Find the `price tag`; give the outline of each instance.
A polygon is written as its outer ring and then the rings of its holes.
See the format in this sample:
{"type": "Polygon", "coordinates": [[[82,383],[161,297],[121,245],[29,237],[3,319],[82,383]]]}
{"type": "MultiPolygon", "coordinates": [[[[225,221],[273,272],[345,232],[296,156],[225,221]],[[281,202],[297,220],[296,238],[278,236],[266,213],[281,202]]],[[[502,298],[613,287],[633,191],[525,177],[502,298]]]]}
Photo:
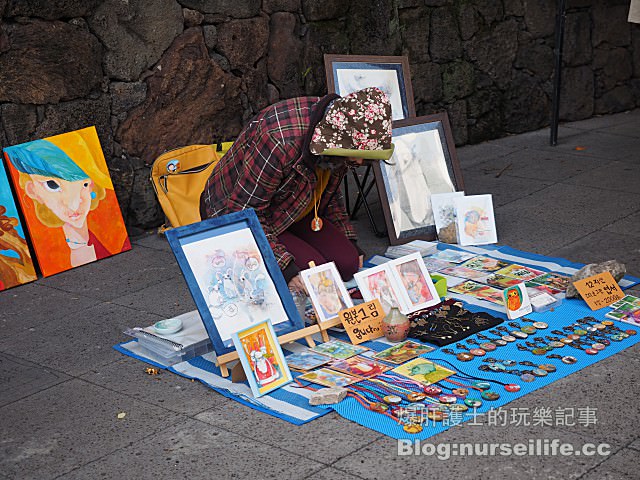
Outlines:
{"type": "Polygon", "coordinates": [[[607,271],[572,283],[579,293],[592,310],[596,310],[610,305],[623,298],[624,294],[610,272],[607,271]]]}
{"type": "Polygon", "coordinates": [[[353,307],[339,311],[339,316],[352,344],[356,345],[366,341],[378,338],[383,336],[382,325],[382,321],[384,317],[384,312],[378,299],[373,300],[353,307]]]}

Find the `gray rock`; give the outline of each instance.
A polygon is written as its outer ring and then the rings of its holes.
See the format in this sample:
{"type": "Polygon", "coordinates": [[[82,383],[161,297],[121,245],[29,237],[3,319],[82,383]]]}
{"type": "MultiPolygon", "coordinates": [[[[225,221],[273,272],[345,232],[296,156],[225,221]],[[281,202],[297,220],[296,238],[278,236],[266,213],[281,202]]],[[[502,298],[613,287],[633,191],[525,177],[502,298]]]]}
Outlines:
{"type": "Polygon", "coordinates": [[[447,110],[454,140],[456,145],[462,145],[466,143],[468,137],[466,104],[465,100],[459,100],[448,106],[447,110]]]}
{"type": "Polygon", "coordinates": [[[322,95],[326,93],[326,79],[323,55],[324,52],[330,52],[338,54],[345,54],[349,52],[349,39],[344,20],[338,20],[338,21],[310,23],[306,36],[304,45],[303,64],[311,69],[304,77],[305,87],[305,94],[310,95],[322,95]]]}
{"type": "Polygon", "coordinates": [[[620,85],[605,93],[599,98],[595,100],[594,114],[604,114],[621,112],[633,108],[636,104],[636,99],[630,86],[624,85],[620,85]]]}
{"type": "Polygon", "coordinates": [[[322,1],[312,0],[302,0],[302,12],[307,21],[313,22],[337,18],[344,15],[348,11],[350,4],[350,0],[326,0],[322,1]]]}
{"type": "Polygon", "coordinates": [[[411,8],[420,7],[424,5],[424,0],[398,0],[398,8],[401,9],[406,9],[411,8]]]}
{"type": "Polygon", "coordinates": [[[467,98],[467,112],[470,117],[474,118],[478,118],[491,111],[496,110],[496,106],[502,104],[502,95],[495,87],[491,88],[477,89],[467,98]]]}
{"type": "Polygon", "coordinates": [[[473,121],[469,120],[467,129],[468,133],[468,143],[478,143],[483,141],[503,137],[505,130],[503,120],[500,110],[496,108],[477,118],[473,119],[473,121]]]}
{"type": "Polygon", "coordinates": [[[6,17],[24,16],[27,17],[37,17],[49,20],[88,16],[99,4],[101,0],[24,0],[16,1],[0,2],[0,14],[2,14],[4,3],[8,3],[6,17]]]}
{"type": "Polygon", "coordinates": [[[210,51],[217,45],[217,28],[213,25],[206,25],[202,27],[204,36],[205,44],[210,51]]]}
{"type": "Polygon", "coordinates": [[[553,0],[523,0],[524,12],[524,18],[527,29],[535,38],[540,38],[549,36],[554,34],[555,24],[556,2],[553,0]]]}
{"type": "Polygon", "coordinates": [[[632,48],[634,77],[640,77],[640,25],[636,25],[632,30],[632,48]]]}
{"type": "MultiPolygon", "coordinates": [[[[401,41],[398,25],[397,11],[394,4],[394,0],[377,0],[373,6],[370,2],[352,2],[349,11],[349,19],[347,23],[348,34],[351,45],[351,51],[366,55],[394,55],[400,47],[401,41]]],[[[344,10],[344,1],[341,6],[344,10]]]]}
{"type": "Polygon", "coordinates": [[[0,54],[6,52],[10,47],[9,38],[1,22],[0,25],[0,54]]]}
{"type": "Polygon", "coordinates": [[[548,124],[550,112],[550,100],[534,76],[519,72],[515,74],[512,84],[504,93],[503,113],[505,130],[510,133],[521,133],[533,129],[541,128],[548,124]]]}
{"type": "Polygon", "coordinates": [[[296,12],[300,11],[301,7],[301,0],[263,0],[263,8],[266,12],[270,14],[276,12],[296,12]]]}
{"type": "Polygon", "coordinates": [[[199,11],[186,8],[183,8],[183,12],[184,24],[185,28],[195,27],[196,26],[201,25],[204,19],[204,15],[199,11]]]}
{"type": "Polygon", "coordinates": [[[626,273],[626,269],[625,265],[615,260],[611,260],[596,264],[589,264],[584,266],[573,275],[569,283],[566,294],[567,298],[580,297],[576,289],[572,283],[607,271],[611,273],[616,282],[620,281],[626,273]]]}
{"type": "Polygon", "coordinates": [[[513,67],[518,45],[518,26],[516,20],[509,19],[487,32],[476,35],[473,39],[465,44],[468,57],[480,71],[484,73],[501,88],[505,88],[510,84],[513,72],[513,67]]]}
{"type": "Polygon", "coordinates": [[[504,2],[505,12],[505,16],[524,16],[525,13],[524,0],[511,0],[504,2]]]}
{"type": "Polygon", "coordinates": [[[112,101],[112,115],[118,115],[129,111],[144,101],[146,96],[147,88],[147,84],[143,82],[112,82],[110,85],[110,90],[112,101]]]}
{"type": "Polygon", "coordinates": [[[343,388],[334,387],[330,388],[325,388],[318,390],[312,394],[309,398],[309,403],[311,406],[322,405],[327,405],[336,404],[345,399],[347,395],[347,390],[343,388]]]}
{"type": "Polygon", "coordinates": [[[257,61],[266,55],[269,35],[269,22],[267,18],[261,17],[239,20],[233,20],[218,26],[218,42],[217,49],[229,60],[232,70],[237,69],[244,73],[254,68],[257,61]]]}
{"type": "Polygon", "coordinates": [[[181,0],[181,4],[185,7],[199,11],[205,14],[213,14],[220,17],[243,18],[248,18],[258,15],[260,11],[261,0],[181,0]]]}
{"type": "Polygon", "coordinates": [[[469,40],[483,27],[483,19],[474,4],[466,3],[460,6],[458,13],[459,30],[462,40],[469,40]]]}
{"type": "Polygon", "coordinates": [[[104,69],[108,76],[118,80],[129,81],[136,81],[144,71],[157,62],[162,54],[183,30],[183,16],[181,6],[174,0],[155,0],[152,9],[145,0],[129,0],[125,2],[118,0],[105,0],[89,19],[89,25],[105,46],[104,69]]]}
{"type": "Polygon", "coordinates": [[[462,45],[458,31],[457,21],[452,9],[444,7],[434,10],[431,17],[431,40],[429,48],[432,60],[438,62],[444,62],[453,60],[460,57],[462,53],[462,45]]]}
{"type": "Polygon", "coordinates": [[[591,33],[591,17],[588,12],[576,12],[567,15],[565,25],[565,32],[563,50],[563,60],[566,65],[571,66],[577,66],[586,64],[590,62],[592,58],[591,33]]]}
{"type": "Polygon", "coordinates": [[[630,52],[624,48],[608,48],[603,45],[595,49],[594,56],[593,67],[596,71],[595,96],[600,97],[606,92],[612,89],[617,85],[624,83],[632,77],[633,71],[632,58],[630,52]]]}
{"type": "Polygon", "coordinates": [[[147,229],[159,226],[164,222],[164,214],[158,202],[151,183],[149,180],[149,173],[150,169],[147,167],[143,167],[134,171],[134,178],[128,203],[127,219],[129,224],[147,229]]]}
{"type": "Polygon", "coordinates": [[[267,99],[269,104],[273,104],[278,102],[280,100],[280,96],[279,92],[275,86],[273,84],[269,83],[267,86],[267,99]]]}
{"type": "Polygon", "coordinates": [[[615,5],[615,6],[604,4],[593,7],[592,14],[593,28],[592,39],[594,47],[606,43],[617,46],[628,46],[631,41],[630,31],[631,29],[630,24],[627,20],[629,5],[615,5]]]}
{"type": "Polygon", "coordinates": [[[593,115],[594,109],[594,75],[592,69],[588,66],[584,66],[573,68],[565,68],[562,72],[562,82],[560,92],[560,109],[559,116],[561,120],[568,121],[573,121],[588,118],[593,115]]]}
{"type": "Polygon", "coordinates": [[[437,63],[430,62],[414,64],[410,66],[413,90],[416,103],[429,103],[436,102],[442,99],[443,91],[441,68],[437,63]]]}
{"type": "Polygon", "coordinates": [[[5,132],[8,145],[14,145],[34,140],[34,134],[37,124],[37,118],[36,107],[32,105],[17,104],[4,104],[0,106],[0,119],[5,132]]]}
{"type": "Polygon", "coordinates": [[[471,94],[474,90],[474,69],[472,65],[463,61],[447,63],[442,68],[443,95],[446,102],[450,102],[454,100],[463,98],[471,94]]]}
{"type": "Polygon", "coordinates": [[[300,96],[302,92],[302,76],[303,66],[301,61],[303,45],[298,33],[299,27],[296,15],[285,12],[279,12],[272,15],[270,21],[270,26],[267,67],[269,79],[277,88],[283,98],[289,98],[300,96]]]}
{"type": "Polygon", "coordinates": [[[429,61],[429,42],[430,28],[429,15],[422,9],[410,9],[399,12],[399,19],[401,27],[401,34],[403,46],[403,54],[407,55],[412,63],[421,63],[429,61]]]}
{"type": "Polygon", "coordinates": [[[25,23],[6,26],[9,48],[0,54],[0,102],[10,102],[30,104],[45,104],[85,97],[93,90],[99,88],[102,78],[101,64],[102,50],[98,40],[89,32],[64,22],[33,20],[25,23]]]}

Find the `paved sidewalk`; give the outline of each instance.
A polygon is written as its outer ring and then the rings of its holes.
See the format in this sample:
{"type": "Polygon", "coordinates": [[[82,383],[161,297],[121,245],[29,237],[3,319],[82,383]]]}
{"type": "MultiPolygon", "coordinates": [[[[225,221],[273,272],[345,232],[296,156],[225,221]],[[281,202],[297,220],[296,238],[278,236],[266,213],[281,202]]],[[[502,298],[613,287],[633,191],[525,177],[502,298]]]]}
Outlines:
{"type": "MultiPolygon", "coordinates": [[[[195,308],[166,240],[150,234],[134,239],[132,251],[17,288],[0,293],[0,479],[175,478],[212,479],[245,478],[320,479],[438,478],[629,479],[637,478],[637,459],[640,454],[640,348],[634,347],[509,404],[508,408],[597,408],[597,426],[497,427],[462,425],[433,438],[432,442],[526,442],[530,439],[556,439],[576,445],[605,442],[611,445],[611,456],[544,457],[452,457],[448,462],[422,456],[397,456],[397,442],[332,414],[300,427],[249,409],[203,386],[171,374],[147,376],[142,363],[119,354],[110,347],[126,338],[121,332],[129,326],[145,325],[195,308]],[[116,419],[118,412],[126,412],[125,419],[116,419]]],[[[548,129],[458,149],[467,194],[493,193],[500,244],[584,263],[615,258],[625,263],[630,274],[640,276],[640,109],[629,112],[567,124],[560,127],[559,146],[550,147],[548,129]]],[[[382,253],[388,242],[373,236],[363,211],[356,223],[368,254],[382,253]]]]}

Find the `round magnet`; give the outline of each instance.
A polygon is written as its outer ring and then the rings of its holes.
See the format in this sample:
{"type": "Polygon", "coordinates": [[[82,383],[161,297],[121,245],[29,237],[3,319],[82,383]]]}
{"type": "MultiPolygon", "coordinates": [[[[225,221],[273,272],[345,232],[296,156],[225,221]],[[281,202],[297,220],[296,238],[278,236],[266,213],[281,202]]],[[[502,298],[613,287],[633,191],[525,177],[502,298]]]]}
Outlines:
{"type": "Polygon", "coordinates": [[[490,352],[496,350],[496,345],[490,342],[484,342],[479,345],[479,347],[487,352],[490,352]]]}
{"type": "Polygon", "coordinates": [[[447,404],[451,404],[456,403],[457,399],[457,397],[453,395],[450,395],[446,394],[444,395],[439,395],[438,400],[442,403],[447,404]]]}
{"type": "Polygon", "coordinates": [[[517,384],[508,384],[504,386],[504,387],[506,391],[513,393],[520,391],[521,387],[517,384]]]}
{"type": "Polygon", "coordinates": [[[561,359],[563,363],[568,364],[574,364],[578,361],[577,360],[575,357],[571,356],[565,356],[561,359]]]}
{"type": "Polygon", "coordinates": [[[595,350],[603,350],[607,347],[604,344],[600,343],[596,343],[592,344],[591,348],[595,350]]]}
{"type": "Polygon", "coordinates": [[[477,388],[481,389],[482,390],[487,390],[491,388],[491,384],[488,382],[481,381],[472,382],[474,383],[472,384],[477,388]]]}
{"type": "Polygon", "coordinates": [[[533,334],[537,332],[537,328],[533,326],[522,326],[520,330],[525,333],[529,335],[533,334]]]}
{"type": "Polygon", "coordinates": [[[529,383],[534,381],[536,377],[534,375],[527,373],[520,375],[520,379],[525,382],[529,383]]]}
{"type": "Polygon", "coordinates": [[[424,393],[428,395],[433,396],[439,395],[442,393],[442,389],[439,387],[434,385],[430,385],[423,388],[424,393]]]}
{"type": "Polygon", "coordinates": [[[468,406],[464,404],[460,404],[456,403],[457,404],[453,404],[449,405],[449,410],[453,412],[463,412],[467,411],[469,407],[468,406]]]}
{"type": "Polygon", "coordinates": [[[590,355],[596,355],[598,352],[598,350],[591,348],[589,348],[584,350],[585,352],[586,353],[590,355]]]}
{"type": "Polygon", "coordinates": [[[554,348],[563,348],[565,345],[566,344],[560,341],[551,341],[548,345],[554,348]]]}
{"type": "Polygon", "coordinates": [[[482,356],[486,355],[486,351],[482,349],[478,348],[474,348],[469,351],[469,353],[475,356],[482,356]]]}
{"type": "Polygon", "coordinates": [[[405,425],[404,424],[403,429],[404,431],[411,434],[415,434],[420,433],[423,429],[424,428],[420,425],[415,423],[409,423],[405,425]]]}
{"type": "Polygon", "coordinates": [[[548,328],[549,325],[547,323],[543,322],[535,322],[532,324],[535,328],[540,329],[544,329],[548,328]]]}
{"type": "Polygon", "coordinates": [[[581,336],[583,336],[587,334],[588,332],[586,330],[582,329],[577,329],[572,332],[576,335],[581,336]]]}
{"type": "Polygon", "coordinates": [[[401,403],[403,399],[399,396],[395,395],[388,395],[384,397],[383,398],[384,402],[391,405],[396,405],[401,403]]]}
{"type": "Polygon", "coordinates": [[[547,353],[547,349],[541,348],[536,348],[532,350],[532,353],[536,355],[544,355],[547,353]]]}
{"type": "Polygon", "coordinates": [[[419,402],[425,399],[426,398],[426,394],[417,392],[412,392],[407,395],[407,397],[408,401],[413,402],[419,402]]]}
{"type": "Polygon", "coordinates": [[[494,339],[496,340],[492,340],[492,344],[493,343],[499,346],[506,346],[508,342],[502,339],[494,339]]]}
{"type": "Polygon", "coordinates": [[[474,398],[467,398],[464,400],[464,404],[470,408],[478,408],[482,405],[482,401],[478,399],[474,398]]]}
{"type": "Polygon", "coordinates": [[[460,361],[465,362],[473,360],[474,356],[474,355],[465,352],[461,352],[456,355],[456,358],[460,361]]]}
{"type": "Polygon", "coordinates": [[[532,370],[532,374],[535,376],[539,377],[543,377],[548,375],[548,373],[546,370],[538,368],[532,370]]]}
{"type": "Polygon", "coordinates": [[[626,331],[625,329],[625,333],[631,336],[633,336],[637,334],[637,331],[631,329],[627,329],[626,331]]]}
{"type": "Polygon", "coordinates": [[[513,336],[519,339],[524,339],[528,338],[528,334],[527,334],[522,331],[514,330],[510,332],[512,336],[513,336]]]}
{"type": "Polygon", "coordinates": [[[459,398],[463,399],[467,397],[469,393],[469,390],[465,388],[458,388],[453,390],[452,391],[453,395],[459,398]]]}
{"type": "Polygon", "coordinates": [[[570,334],[566,337],[568,338],[575,341],[580,339],[580,335],[573,333],[571,334],[570,334]]]}
{"type": "Polygon", "coordinates": [[[539,365],[539,368],[548,372],[551,373],[556,371],[556,369],[555,365],[551,364],[541,364],[543,365],[539,365]]]}
{"type": "Polygon", "coordinates": [[[501,396],[497,393],[489,390],[485,391],[483,391],[481,395],[483,399],[487,400],[492,401],[498,400],[501,396]]]}
{"type": "Polygon", "coordinates": [[[597,323],[593,325],[597,330],[602,330],[606,328],[606,327],[607,326],[602,323],[597,323]]]}
{"type": "Polygon", "coordinates": [[[504,335],[500,337],[502,338],[501,339],[507,342],[512,342],[516,341],[516,337],[515,337],[511,335],[504,335]]]}
{"type": "Polygon", "coordinates": [[[612,326],[615,324],[611,321],[607,320],[603,320],[601,323],[606,326],[612,326]]]}
{"type": "Polygon", "coordinates": [[[389,406],[385,404],[380,402],[372,403],[370,407],[372,411],[379,412],[379,413],[386,412],[389,408],[389,406]]]}

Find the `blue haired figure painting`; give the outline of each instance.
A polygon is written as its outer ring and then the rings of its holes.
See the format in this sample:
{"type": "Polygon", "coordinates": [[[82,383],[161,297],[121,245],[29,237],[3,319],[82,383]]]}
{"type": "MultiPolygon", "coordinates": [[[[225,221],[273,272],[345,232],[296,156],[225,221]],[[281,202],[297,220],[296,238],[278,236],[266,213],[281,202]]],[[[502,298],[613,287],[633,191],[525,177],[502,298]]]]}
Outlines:
{"type": "Polygon", "coordinates": [[[116,254],[131,248],[120,210],[95,128],[89,127],[84,129],[5,148],[4,152],[39,265],[44,276],[48,276],[116,254]]]}
{"type": "Polygon", "coordinates": [[[6,172],[0,158],[0,291],[36,280],[37,276],[27,243],[22,225],[20,221],[16,204],[13,197],[6,172]]]}

